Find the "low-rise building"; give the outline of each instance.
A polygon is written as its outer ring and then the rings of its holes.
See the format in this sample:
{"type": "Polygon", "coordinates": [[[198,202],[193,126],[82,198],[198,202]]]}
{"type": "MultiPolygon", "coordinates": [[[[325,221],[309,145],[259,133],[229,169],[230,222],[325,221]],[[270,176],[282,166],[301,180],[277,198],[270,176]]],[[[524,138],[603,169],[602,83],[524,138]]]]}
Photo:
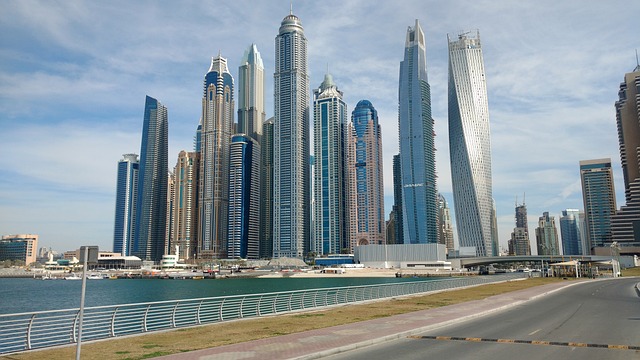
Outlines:
{"type": "Polygon", "coordinates": [[[38,235],[32,234],[16,234],[14,235],[4,235],[0,241],[0,261],[9,260],[20,260],[24,261],[26,266],[37,261],[38,235]]]}

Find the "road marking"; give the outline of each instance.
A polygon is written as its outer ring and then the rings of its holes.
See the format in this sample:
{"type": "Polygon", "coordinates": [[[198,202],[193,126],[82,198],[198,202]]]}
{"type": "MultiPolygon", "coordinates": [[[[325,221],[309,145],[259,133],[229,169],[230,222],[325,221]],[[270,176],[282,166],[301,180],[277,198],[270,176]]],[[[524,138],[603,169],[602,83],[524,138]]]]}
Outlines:
{"type": "Polygon", "coordinates": [[[523,344],[554,346],[576,347],[593,348],[613,349],[618,350],[640,350],[640,346],[632,345],[601,344],[573,342],[562,342],[538,340],[501,339],[470,337],[435,336],[410,336],[407,338],[414,339],[441,340],[448,341],[485,342],[523,344]]]}
{"type": "Polygon", "coordinates": [[[542,329],[538,329],[528,334],[530,336],[535,334],[541,330],[542,329]]]}

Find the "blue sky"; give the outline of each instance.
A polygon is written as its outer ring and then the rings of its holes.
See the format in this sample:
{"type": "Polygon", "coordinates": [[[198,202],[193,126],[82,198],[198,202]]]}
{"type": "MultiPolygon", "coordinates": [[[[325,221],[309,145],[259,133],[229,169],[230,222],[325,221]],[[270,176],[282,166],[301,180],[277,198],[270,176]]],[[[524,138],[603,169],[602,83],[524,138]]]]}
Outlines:
{"type": "MultiPolygon", "coordinates": [[[[41,1],[9,0],[0,3],[0,227],[0,234],[39,233],[41,245],[61,251],[92,244],[109,251],[112,246],[116,172],[116,165],[123,153],[139,153],[145,94],[157,98],[169,108],[169,163],[172,168],[181,149],[191,149],[201,110],[202,82],[213,55],[223,54],[235,79],[243,51],[254,42],[265,61],[267,118],[273,115],[274,40],[282,19],[289,13],[290,1],[41,1]]],[[[564,208],[583,208],[578,167],[580,159],[612,158],[619,207],[624,201],[614,108],[620,81],[636,66],[635,49],[640,48],[639,1],[583,1],[379,1],[323,1],[293,1],[293,12],[301,19],[308,42],[311,88],[319,87],[328,66],[351,111],[360,99],[369,99],[378,110],[383,133],[386,216],[392,206],[392,156],[398,152],[397,115],[398,64],[402,60],[406,30],[418,19],[426,34],[427,63],[436,131],[438,186],[453,208],[448,147],[447,112],[447,35],[479,28],[483,46],[492,134],[493,190],[497,206],[500,243],[504,247],[514,226],[514,205],[526,195],[531,235],[544,210],[557,217],[564,208]]]]}

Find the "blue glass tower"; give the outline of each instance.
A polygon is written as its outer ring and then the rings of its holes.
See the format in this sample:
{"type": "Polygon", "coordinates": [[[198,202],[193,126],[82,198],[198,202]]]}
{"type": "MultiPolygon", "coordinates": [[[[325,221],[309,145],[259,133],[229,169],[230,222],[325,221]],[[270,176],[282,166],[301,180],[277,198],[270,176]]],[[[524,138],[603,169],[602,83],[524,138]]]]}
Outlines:
{"type": "Polygon", "coordinates": [[[146,96],[140,158],[136,223],[136,229],[131,254],[145,260],[160,261],[166,250],[167,195],[168,185],[168,113],[166,107],[152,97],[146,96]]]}
{"type": "Polygon", "coordinates": [[[610,159],[596,159],[580,161],[580,170],[582,186],[584,207],[587,227],[586,242],[588,248],[584,251],[594,255],[596,248],[608,246],[612,243],[611,222],[611,216],[616,214],[616,203],[613,176],[613,172],[610,159]]]}
{"type": "Polygon", "coordinates": [[[426,48],[424,34],[417,20],[414,27],[409,27],[407,31],[404,59],[400,64],[399,89],[399,135],[402,190],[402,203],[404,244],[437,243],[437,192],[435,167],[434,122],[431,115],[431,105],[430,88],[427,77],[426,56],[426,48]]]}
{"type": "Polygon", "coordinates": [[[562,216],[559,220],[563,251],[563,255],[583,255],[582,244],[582,238],[580,230],[579,218],[580,218],[578,209],[567,209],[562,211],[562,216]]]}
{"type": "Polygon", "coordinates": [[[245,134],[232,135],[230,148],[229,185],[229,205],[228,238],[227,252],[229,258],[257,259],[259,255],[260,197],[255,195],[260,193],[260,147],[255,139],[245,134]]]}
{"type": "Polygon", "coordinates": [[[118,162],[117,171],[116,199],[114,229],[113,252],[120,253],[124,256],[130,255],[130,248],[134,238],[135,231],[136,208],[138,183],[139,161],[137,154],[124,154],[123,159],[118,162]]]}

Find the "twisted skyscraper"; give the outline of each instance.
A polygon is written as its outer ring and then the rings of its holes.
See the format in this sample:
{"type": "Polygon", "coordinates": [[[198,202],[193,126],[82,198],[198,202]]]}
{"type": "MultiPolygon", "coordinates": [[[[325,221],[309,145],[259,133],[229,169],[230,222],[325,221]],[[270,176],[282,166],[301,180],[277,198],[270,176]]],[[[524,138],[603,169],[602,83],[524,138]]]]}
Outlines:
{"type": "Polygon", "coordinates": [[[493,208],[492,191],[491,150],[489,118],[485,73],[479,32],[473,38],[467,33],[462,33],[454,40],[449,39],[449,80],[448,103],[449,140],[451,169],[455,211],[459,243],[461,247],[475,247],[476,256],[490,256],[494,254],[492,234],[496,233],[492,228],[492,212],[493,208]]]}
{"type": "Polygon", "coordinates": [[[407,31],[404,58],[400,65],[399,88],[399,122],[400,164],[402,195],[402,212],[403,224],[397,226],[403,226],[404,244],[437,243],[437,237],[438,195],[436,185],[434,135],[434,122],[431,115],[431,105],[430,88],[427,77],[426,56],[426,48],[424,34],[417,20],[414,27],[409,27],[407,31]]]}

